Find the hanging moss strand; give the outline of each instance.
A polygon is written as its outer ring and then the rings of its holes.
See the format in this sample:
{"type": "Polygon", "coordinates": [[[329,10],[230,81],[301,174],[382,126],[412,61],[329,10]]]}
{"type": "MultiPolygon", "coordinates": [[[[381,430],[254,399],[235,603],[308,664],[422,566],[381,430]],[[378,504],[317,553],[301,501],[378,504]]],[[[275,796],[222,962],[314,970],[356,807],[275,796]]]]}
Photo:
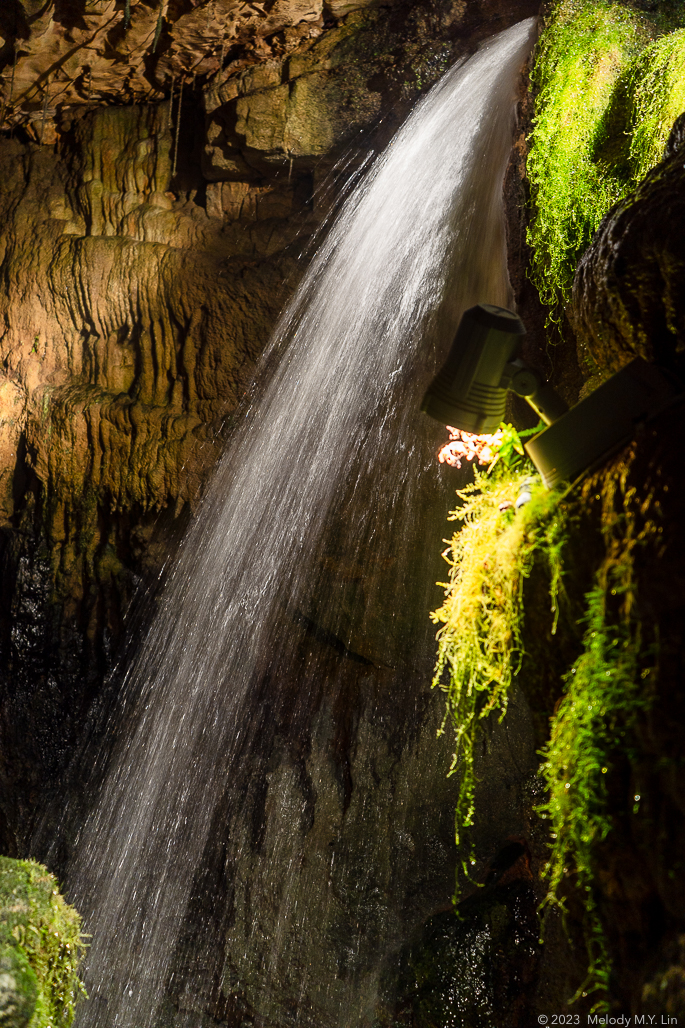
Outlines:
{"type": "Polygon", "coordinates": [[[556,492],[547,492],[539,480],[532,488],[531,500],[517,511],[514,505],[522,484],[531,473],[526,471],[506,472],[490,478],[477,472],[475,483],[458,493],[462,505],[449,517],[461,524],[444,555],[451,568],[444,603],[431,617],[442,626],[438,633],[438,658],[433,684],[445,693],[446,707],[442,730],[450,723],[455,735],[455,748],[450,773],[459,773],[460,781],[455,817],[455,834],[458,845],[474,820],[476,781],[474,766],[475,745],[481,725],[494,713],[504,718],[512,684],[520,669],[524,653],[522,638],[524,580],[529,576],[536,553],[543,553],[549,566],[551,619],[553,631],[563,571],[561,562],[565,533],[565,514],[556,492]]]}

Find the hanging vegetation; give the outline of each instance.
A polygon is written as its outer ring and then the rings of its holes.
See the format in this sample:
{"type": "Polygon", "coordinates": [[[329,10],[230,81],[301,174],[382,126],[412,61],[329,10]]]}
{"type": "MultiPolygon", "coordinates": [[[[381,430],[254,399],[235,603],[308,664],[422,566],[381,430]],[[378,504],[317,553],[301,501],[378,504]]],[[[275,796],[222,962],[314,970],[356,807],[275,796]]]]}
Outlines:
{"type": "Polygon", "coordinates": [[[567,690],[552,724],[551,738],[543,752],[544,762],[542,768],[549,798],[539,809],[542,817],[551,819],[552,851],[544,872],[549,882],[547,901],[565,908],[559,892],[565,878],[582,890],[588,963],[588,973],[578,992],[599,994],[595,1009],[604,1009],[610,968],[605,937],[595,897],[596,847],[605,840],[612,827],[606,777],[613,763],[631,758],[630,736],[638,714],[649,703],[643,681],[638,673],[639,631],[628,622],[614,625],[607,619],[605,591],[599,587],[589,593],[583,653],[565,678],[567,690]]]}
{"type": "Polygon", "coordinates": [[[500,465],[497,474],[490,476],[476,472],[475,483],[458,493],[462,504],[450,517],[461,524],[444,555],[451,568],[444,605],[432,614],[433,620],[443,625],[438,634],[439,648],[434,684],[446,693],[446,713],[443,728],[449,721],[455,730],[456,746],[450,772],[460,773],[460,786],[455,818],[456,839],[459,843],[462,831],[473,823],[476,780],[474,774],[474,746],[481,723],[495,711],[503,718],[512,684],[520,668],[524,652],[522,638],[524,581],[530,574],[536,554],[547,563],[550,582],[551,628],[555,629],[562,574],[562,557],[567,521],[565,505],[559,502],[559,493],[547,491],[526,466],[513,469],[500,465]],[[517,509],[516,500],[525,491],[531,498],[517,509]]]}
{"type": "Polygon", "coordinates": [[[678,116],[685,111],[685,29],[680,29],[660,38],[646,48],[631,70],[629,81],[629,92],[632,98],[630,156],[632,167],[633,181],[636,186],[652,167],[661,160],[672,125],[678,116]]]}
{"type": "Polygon", "coordinates": [[[576,265],[609,209],[635,187],[648,170],[662,158],[664,146],[675,117],[685,108],[685,12],[680,5],[665,5],[660,14],[649,17],[624,3],[607,0],[562,0],[555,7],[539,42],[531,77],[536,95],[536,111],[527,166],[534,211],[528,237],[533,250],[531,276],[544,303],[550,308],[550,322],[559,321],[570,292],[576,265]]]}
{"type": "MultiPolygon", "coordinates": [[[[596,898],[598,849],[612,830],[616,817],[640,812],[640,794],[624,797],[625,810],[615,796],[610,803],[608,787],[613,775],[635,761],[638,750],[635,728],[653,700],[658,660],[657,638],[644,639],[637,612],[637,591],[634,567],[635,552],[659,533],[659,525],[647,517],[638,530],[635,510],[628,506],[618,515],[609,501],[604,516],[603,532],[607,555],[597,573],[595,588],[586,596],[585,632],[581,654],[565,677],[566,692],[551,723],[550,739],[543,751],[542,773],[549,798],[537,811],[551,822],[551,854],[545,870],[549,885],[545,902],[565,908],[562,885],[566,880],[581,891],[585,918],[584,931],[588,957],[588,975],[577,992],[596,995],[595,1010],[606,1009],[610,967],[607,945],[596,898]]],[[[608,501],[617,479],[609,478],[608,501]]]]}
{"type": "MultiPolygon", "coordinates": [[[[655,639],[644,640],[637,612],[635,554],[660,531],[657,522],[624,504],[621,466],[605,479],[601,531],[605,556],[593,577],[594,585],[585,598],[584,633],[580,654],[562,680],[564,693],[552,718],[550,737],[543,749],[541,770],[547,798],[536,810],[550,825],[550,855],[543,873],[548,882],[545,903],[565,909],[569,889],[580,890],[587,953],[587,975],[577,993],[593,996],[594,1011],[607,1008],[610,961],[598,901],[597,869],[601,858],[600,848],[615,825],[615,818],[639,812],[640,795],[631,795],[624,810],[609,798],[609,784],[629,772],[638,750],[636,726],[652,702],[658,652],[655,639]]],[[[576,513],[598,486],[588,481],[582,494],[545,490],[524,467],[500,469],[494,476],[476,472],[475,483],[458,493],[462,504],[450,517],[461,525],[444,554],[451,568],[444,605],[432,615],[441,625],[435,683],[447,694],[443,730],[449,721],[455,730],[456,746],[450,772],[461,775],[456,814],[457,843],[474,820],[476,785],[474,749],[483,721],[494,713],[504,716],[511,687],[525,660],[527,639],[541,630],[539,608],[535,612],[535,625],[526,624],[523,587],[536,562],[541,562],[549,584],[550,610],[547,632],[556,633],[565,570],[576,513]],[[525,490],[531,498],[517,510],[516,498],[525,490]]],[[[526,692],[531,671],[526,667],[526,692]]]]}

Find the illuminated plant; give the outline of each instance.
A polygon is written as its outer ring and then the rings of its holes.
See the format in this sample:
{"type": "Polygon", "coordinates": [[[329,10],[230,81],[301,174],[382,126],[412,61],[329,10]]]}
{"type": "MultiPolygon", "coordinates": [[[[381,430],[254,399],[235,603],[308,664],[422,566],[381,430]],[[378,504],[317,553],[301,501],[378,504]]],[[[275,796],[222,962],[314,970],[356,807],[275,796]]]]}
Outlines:
{"type": "Polygon", "coordinates": [[[533,250],[531,276],[544,303],[550,308],[549,321],[558,322],[568,300],[577,263],[609,209],[633,189],[650,168],[662,159],[664,147],[672,123],[685,106],[685,61],[683,41],[684,12],[681,6],[649,19],[629,5],[611,0],[561,0],[554,8],[537,47],[531,80],[536,93],[536,107],[527,165],[534,211],[528,235],[533,250]]]}
{"type": "MultiPolygon", "coordinates": [[[[564,911],[569,890],[577,890],[582,904],[588,970],[577,994],[593,995],[593,1010],[607,1010],[610,961],[598,903],[597,872],[602,846],[621,814],[609,800],[608,783],[632,762],[637,751],[635,730],[639,717],[651,704],[657,651],[655,641],[644,642],[638,618],[633,564],[635,551],[660,530],[651,518],[638,530],[635,510],[615,501],[620,473],[607,483],[607,500],[601,528],[606,553],[586,600],[583,638],[578,658],[563,679],[564,694],[551,721],[550,738],[540,755],[547,798],[536,810],[550,825],[550,855],[544,871],[548,884],[545,905],[556,905],[564,911]]],[[[590,480],[572,504],[567,493],[546,491],[525,466],[514,470],[501,464],[491,476],[476,470],[474,483],[458,493],[462,504],[450,517],[461,524],[444,555],[451,567],[443,606],[432,615],[440,625],[438,659],[434,681],[446,694],[444,729],[449,722],[454,729],[456,744],[450,772],[461,776],[454,821],[458,845],[464,842],[463,832],[474,823],[476,789],[475,746],[486,718],[505,715],[510,691],[525,658],[525,641],[532,629],[525,624],[524,585],[535,564],[548,576],[551,608],[547,631],[556,632],[567,541],[572,529],[572,511],[597,488],[590,480]],[[516,499],[523,487],[531,497],[517,511],[516,499]]],[[[639,812],[640,795],[631,798],[632,814],[639,812]]],[[[473,855],[462,849],[464,872],[473,855]]],[[[535,612],[535,632],[541,629],[539,606],[535,612]]]]}
{"type": "MultiPolygon", "coordinates": [[[[565,912],[564,894],[570,885],[580,891],[584,912],[584,927],[588,958],[588,974],[577,993],[597,994],[594,1010],[606,1010],[610,965],[607,945],[596,898],[597,876],[600,848],[615,825],[615,818],[640,813],[640,794],[626,798],[627,806],[622,811],[615,797],[610,803],[608,788],[613,775],[633,764],[638,750],[635,728],[653,701],[658,668],[658,636],[646,641],[637,613],[637,593],[634,569],[635,552],[660,533],[660,524],[648,516],[639,528],[635,505],[621,504],[620,513],[605,511],[602,529],[607,553],[596,575],[596,585],[586,598],[585,630],[582,652],[564,679],[566,692],[552,720],[550,738],[542,752],[543,762],[541,769],[549,798],[537,811],[551,822],[551,850],[545,873],[549,884],[545,904],[557,905],[565,912]]],[[[608,496],[617,483],[609,482],[608,496]]]]}
{"type": "Polygon", "coordinates": [[[647,47],[630,72],[629,92],[632,98],[630,157],[633,167],[633,182],[635,186],[661,158],[672,126],[677,117],[685,110],[685,28],[663,36],[647,47]]]}
{"type": "Polygon", "coordinates": [[[644,684],[638,672],[639,632],[627,626],[607,623],[605,590],[599,587],[588,594],[584,648],[580,657],[565,678],[567,691],[552,722],[551,737],[542,754],[544,761],[541,769],[548,791],[548,800],[537,809],[542,816],[551,820],[551,854],[545,870],[549,885],[546,901],[566,909],[559,890],[566,879],[582,891],[589,973],[577,993],[600,993],[594,1009],[604,1009],[610,968],[606,942],[595,898],[596,849],[606,838],[613,826],[607,791],[607,774],[616,761],[630,756],[630,736],[638,714],[647,705],[644,684]]]}
{"type": "Polygon", "coordinates": [[[458,492],[462,505],[449,516],[461,524],[444,555],[451,569],[443,606],[432,614],[434,622],[443,624],[438,633],[438,660],[433,684],[446,692],[446,712],[442,730],[449,721],[454,728],[456,744],[450,773],[459,772],[460,784],[455,816],[455,831],[458,844],[463,830],[473,824],[476,780],[474,773],[474,746],[481,723],[495,712],[504,717],[511,686],[522,662],[523,585],[532,568],[536,553],[542,554],[549,567],[552,625],[554,631],[558,594],[561,584],[561,558],[565,529],[565,512],[556,493],[545,490],[540,481],[532,482],[529,468],[505,469],[490,477],[475,470],[475,483],[458,492]],[[530,501],[516,510],[515,502],[524,486],[530,490],[530,501]]]}

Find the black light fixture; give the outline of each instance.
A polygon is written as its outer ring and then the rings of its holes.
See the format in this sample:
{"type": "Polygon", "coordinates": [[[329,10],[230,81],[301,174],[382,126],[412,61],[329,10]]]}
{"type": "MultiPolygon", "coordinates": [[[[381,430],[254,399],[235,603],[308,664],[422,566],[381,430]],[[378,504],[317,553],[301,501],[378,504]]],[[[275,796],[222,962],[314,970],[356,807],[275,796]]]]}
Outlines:
{"type": "Polygon", "coordinates": [[[548,489],[562,481],[573,481],[605,459],[633,436],[637,427],[669,405],[682,391],[660,369],[637,357],[570,410],[540,374],[518,357],[521,339],[526,330],[520,318],[509,309],[480,303],[464,312],[447,360],[425,394],[421,409],[436,420],[465,432],[479,435],[496,431],[504,417],[507,389],[523,396],[548,426],[524,445],[548,489]]]}

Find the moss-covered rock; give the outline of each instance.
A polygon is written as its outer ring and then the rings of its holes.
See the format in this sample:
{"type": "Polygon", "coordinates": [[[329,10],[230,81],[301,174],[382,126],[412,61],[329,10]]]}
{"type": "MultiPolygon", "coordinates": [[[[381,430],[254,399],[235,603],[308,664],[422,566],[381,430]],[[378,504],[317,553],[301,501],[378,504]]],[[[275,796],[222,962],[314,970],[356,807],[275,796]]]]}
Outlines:
{"type": "Polygon", "coordinates": [[[6,947],[0,951],[0,1025],[4,1028],[25,1028],[33,1017],[39,990],[36,976],[24,952],[16,947],[6,947]]]}
{"type": "Polygon", "coordinates": [[[559,318],[564,305],[569,301],[575,267],[607,211],[634,188],[648,170],[662,158],[670,125],[685,103],[684,13],[680,4],[662,3],[649,14],[626,0],[563,0],[555,4],[538,47],[531,77],[538,96],[527,166],[536,213],[528,234],[533,249],[532,276],[544,302],[551,307],[553,321],[559,318]]]}
{"type": "Polygon", "coordinates": [[[56,879],[41,865],[33,861],[20,861],[0,856],[0,1025],[5,1028],[67,1028],[73,1021],[76,1000],[83,992],[78,973],[78,967],[84,948],[80,917],[76,910],[65,902],[58,889],[56,879]]]}
{"type": "MultiPolygon", "coordinates": [[[[530,556],[525,532],[514,539],[492,482],[468,502],[468,522],[451,551],[461,559],[452,573],[443,638],[453,679],[448,696],[453,706],[466,688],[486,690],[474,716],[498,703],[511,671],[512,650],[522,687],[551,737],[543,752],[547,799],[538,798],[537,808],[550,828],[547,852],[538,850],[549,884],[548,902],[566,910],[576,958],[581,954],[588,972],[568,979],[554,1001],[578,1000],[577,1011],[597,1004],[610,1011],[677,1015],[682,1008],[684,899],[682,870],[685,835],[682,736],[685,713],[682,702],[685,553],[681,540],[685,501],[681,471],[682,398],[650,422],[637,428],[633,443],[563,496],[564,531],[559,562],[561,610],[556,644],[549,636],[550,613],[542,605],[549,595],[549,573],[541,562],[531,564],[522,589],[516,589],[530,556]],[[475,654],[471,679],[463,674],[463,647],[475,654]],[[469,573],[471,605],[463,603],[469,573]],[[465,625],[447,618],[466,613],[465,625]],[[568,664],[559,669],[560,648],[568,664]]],[[[637,355],[682,374],[685,336],[683,117],[677,120],[667,146],[667,156],[628,197],[610,211],[579,268],[574,287],[575,322],[599,374],[609,374],[637,355]]],[[[471,729],[461,704],[458,731],[471,729]]]]}

